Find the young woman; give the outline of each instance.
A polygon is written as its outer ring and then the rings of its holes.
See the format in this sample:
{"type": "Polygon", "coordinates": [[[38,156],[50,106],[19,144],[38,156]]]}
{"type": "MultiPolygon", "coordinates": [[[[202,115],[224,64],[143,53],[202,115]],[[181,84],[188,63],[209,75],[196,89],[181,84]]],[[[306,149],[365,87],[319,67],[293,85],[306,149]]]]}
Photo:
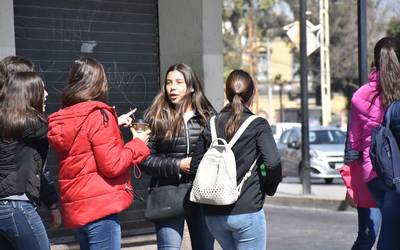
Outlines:
{"type": "Polygon", "coordinates": [[[35,72],[18,72],[20,73],[9,74],[0,91],[0,197],[0,230],[12,243],[16,249],[38,249],[48,250],[50,246],[45,228],[36,210],[40,198],[52,212],[52,227],[60,226],[61,216],[57,206],[58,196],[54,186],[44,176],[44,165],[46,160],[48,148],[47,135],[47,124],[44,114],[45,102],[47,94],[42,80],[35,72]]]}
{"type": "Polygon", "coordinates": [[[74,228],[79,240],[81,249],[120,249],[121,231],[117,213],[129,207],[133,199],[133,195],[129,172],[129,167],[140,163],[151,153],[145,143],[148,139],[149,131],[136,135],[132,129],[133,139],[125,144],[119,130],[117,117],[114,109],[105,103],[108,95],[108,82],[102,65],[96,59],[83,57],[74,61],[71,68],[67,85],[62,94],[62,109],[49,117],[49,142],[58,155],[59,163],[59,184],[63,213],[64,225],[69,228],[74,228]]]}
{"type": "MultiPolygon", "coordinates": [[[[145,114],[145,119],[150,125],[152,136],[149,145],[151,149],[151,154],[141,166],[144,171],[152,176],[150,184],[150,188],[167,185],[176,185],[191,182],[190,170],[191,154],[201,132],[213,112],[213,108],[205,96],[197,76],[189,66],[184,64],[174,64],[167,70],[163,87],[145,114]]],[[[156,222],[157,238],[158,249],[180,249],[181,245],[185,218],[187,223],[191,239],[192,249],[206,250],[213,249],[214,240],[207,228],[199,204],[190,204],[187,208],[184,215],[156,222]]]]}
{"type": "MultiPolygon", "coordinates": [[[[362,152],[362,157],[361,178],[367,185],[382,214],[381,230],[378,242],[378,249],[393,249],[400,245],[400,239],[397,233],[400,223],[400,195],[393,190],[387,187],[372,168],[369,152],[370,151],[372,130],[382,123],[386,108],[393,102],[400,99],[400,66],[399,62],[400,54],[400,42],[397,38],[386,37],[378,41],[374,49],[374,62],[376,69],[370,73],[369,82],[358,89],[354,94],[352,98],[352,104],[351,121],[349,131],[349,141],[351,149],[362,152]]],[[[400,103],[396,103],[392,115],[392,124],[391,128],[399,144],[400,138],[400,103]]],[[[361,221],[375,220],[371,217],[375,212],[369,210],[361,221]]],[[[377,229],[374,229],[372,241],[376,237],[377,229]]]]}
{"type": "MultiPolygon", "coordinates": [[[[227,206],[203,205],[207,226],[212,234],[222,247],[224,249],[266,249],[266,223],[263,208],[264,200],[265,196],[258,171],[253,171],[251,175],[244,184],[240,195],[236,203],[227,206]]],[[[262,118],[256,118],[245,130],[232,149],[236,158],[237,176],[237,183],[239,183],[251,166],[255,159],[259,157],[266,167],[270,170],[280,170],[280,160],[278,151],[268,122],[262,118]]],[[[240,70],[234,70],[227,78],[225,86],[225,93],[229,102],[216,117],[216,127],[217,137],[222,138],[229,142],[240,126],[246,118],[253,114],[249,108],[252,103],[253,97],[255,91],[253,81],[251,77],[247,72],[240,70]]],[[[191,169],[195,172],[204,154],[211,144],[211,134],[209,123],[201,135],[192,157],[191,169]]],[[[276,174],[277,178],[282,175],[276,174]]],[[[275,182],[280,180],[270,180],[275,182]]]]}

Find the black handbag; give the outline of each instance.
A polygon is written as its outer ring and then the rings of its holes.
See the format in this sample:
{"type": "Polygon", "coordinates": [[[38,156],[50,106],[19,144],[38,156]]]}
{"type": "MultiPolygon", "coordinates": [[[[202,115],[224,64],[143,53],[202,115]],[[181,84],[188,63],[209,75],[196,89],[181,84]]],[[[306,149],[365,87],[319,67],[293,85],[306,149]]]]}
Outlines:
{"type": "Polygon", "coordinates": [[[184,215],[184,203],[188,201],[189,199],[190,190],[192,185],[191,183],[184,183],[177,186],[173,185],[167,185],[163,186],[155,187],[151,189],[147,198],[145,212],[144,217],[145,215],[146,220],[155,222],[184,215]]]}

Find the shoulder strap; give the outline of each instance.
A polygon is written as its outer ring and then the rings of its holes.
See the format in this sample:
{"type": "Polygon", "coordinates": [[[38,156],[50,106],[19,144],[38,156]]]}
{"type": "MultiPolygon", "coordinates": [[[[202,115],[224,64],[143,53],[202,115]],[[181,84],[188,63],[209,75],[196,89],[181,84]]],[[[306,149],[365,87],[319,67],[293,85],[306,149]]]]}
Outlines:
{"type": "Polygon", "coordinates": [[[251,115],[245,120],[236,132],[230,141],[229,141],[228,145],[231,149],[233,147],[236,142],[245,130],[250,124],[250,123],[258,117],[257,115],[251,115]]]}
{"type": "Polygon", "coordinates": [[[211,141],[213,141],[217,139],[216,127],[215,122],[215,116],[212,116],[210,120],[211,137],[211,141]]]}
{"type": "Polygon", "coordinates": [[[392,102],[389,106],[385,113],[384,122],[385,127],[390,128],[391,119],[391,115],[394,104],[398,101],[394,101],[396,102],[392,102]]]}
{"type": "Polygon", "coordinates": [[[259,158],[259,156],[257,156],[257,157],[254,161],[249,169],[246,173],[237,187],[238,188],[236,188],[239,194],[241,193],[241,190],[246,180],[251,176],[252,172],[252,171],[256,165],[259,158]]]}

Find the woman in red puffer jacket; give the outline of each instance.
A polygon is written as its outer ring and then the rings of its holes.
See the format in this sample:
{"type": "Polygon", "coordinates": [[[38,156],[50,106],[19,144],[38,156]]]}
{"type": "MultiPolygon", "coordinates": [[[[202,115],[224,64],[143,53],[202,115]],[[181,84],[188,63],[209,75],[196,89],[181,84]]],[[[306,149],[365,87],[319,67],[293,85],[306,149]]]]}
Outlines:
{"type": "Polygon", "coordinates": [[[74,228],[79,240],[81,249],[120,249],[121,231],[118,219],[116,214],[129,207],[133,199],[133,195],[129,172],[129,167],[141,163],[151,153],[146,145],[150,131],[138,134],[132,129],[133,139],[125,144],[119,130],[117,114],[113,108],[104,103],[108,94],[108,84],[103,67],[99,62],[91,58],[80,58],[75,60],[70,71],[68,83],[62,94],[62,104],[63,108],[49,117],[49,129],[48,136],[50,144],[57,154],[59,161],[59,184],[64,223],[66,227],[74,228]]]}

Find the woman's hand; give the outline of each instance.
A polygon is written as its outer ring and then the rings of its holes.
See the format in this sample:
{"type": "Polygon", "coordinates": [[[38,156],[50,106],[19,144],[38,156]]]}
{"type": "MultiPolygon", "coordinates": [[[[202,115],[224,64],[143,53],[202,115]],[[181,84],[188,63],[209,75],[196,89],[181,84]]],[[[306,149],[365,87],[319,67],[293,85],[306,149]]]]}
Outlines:
{"type": "Polygon", "coordinates": [[[61,225],[62,219],[61,214],[59,208],[57,208],[49,210],[51,215],[51,221],[50,228],[53,229],[57,228],[61,225]]]}
{"type": "Polygon", "coordinates": [[[131,133],[132,131],[133,138],[137,138],[141,140],[146,144],[148,143],[151,132],[151,130],[149,129],[145,131],[139,131],[141,132],[136,131],[133,127],[130,127],[131,133]]]}
{"type": "Polygon", "coordinates": [[[192,159],[191,157],[187,157],[187,158],[182,159],[180,163],[180,171],[184,173],[190,173],[190,167],[191,159],[192,159]]]}
{"type": "Polygon", "coordinates": [[[134,109],[124,114],[119,116],[118,119],[118,125],[120,126],[127,127],[131,126],[131,124],[133,120],[131,116],[132,115],[136,112],[137,108],[134,109]]]}

